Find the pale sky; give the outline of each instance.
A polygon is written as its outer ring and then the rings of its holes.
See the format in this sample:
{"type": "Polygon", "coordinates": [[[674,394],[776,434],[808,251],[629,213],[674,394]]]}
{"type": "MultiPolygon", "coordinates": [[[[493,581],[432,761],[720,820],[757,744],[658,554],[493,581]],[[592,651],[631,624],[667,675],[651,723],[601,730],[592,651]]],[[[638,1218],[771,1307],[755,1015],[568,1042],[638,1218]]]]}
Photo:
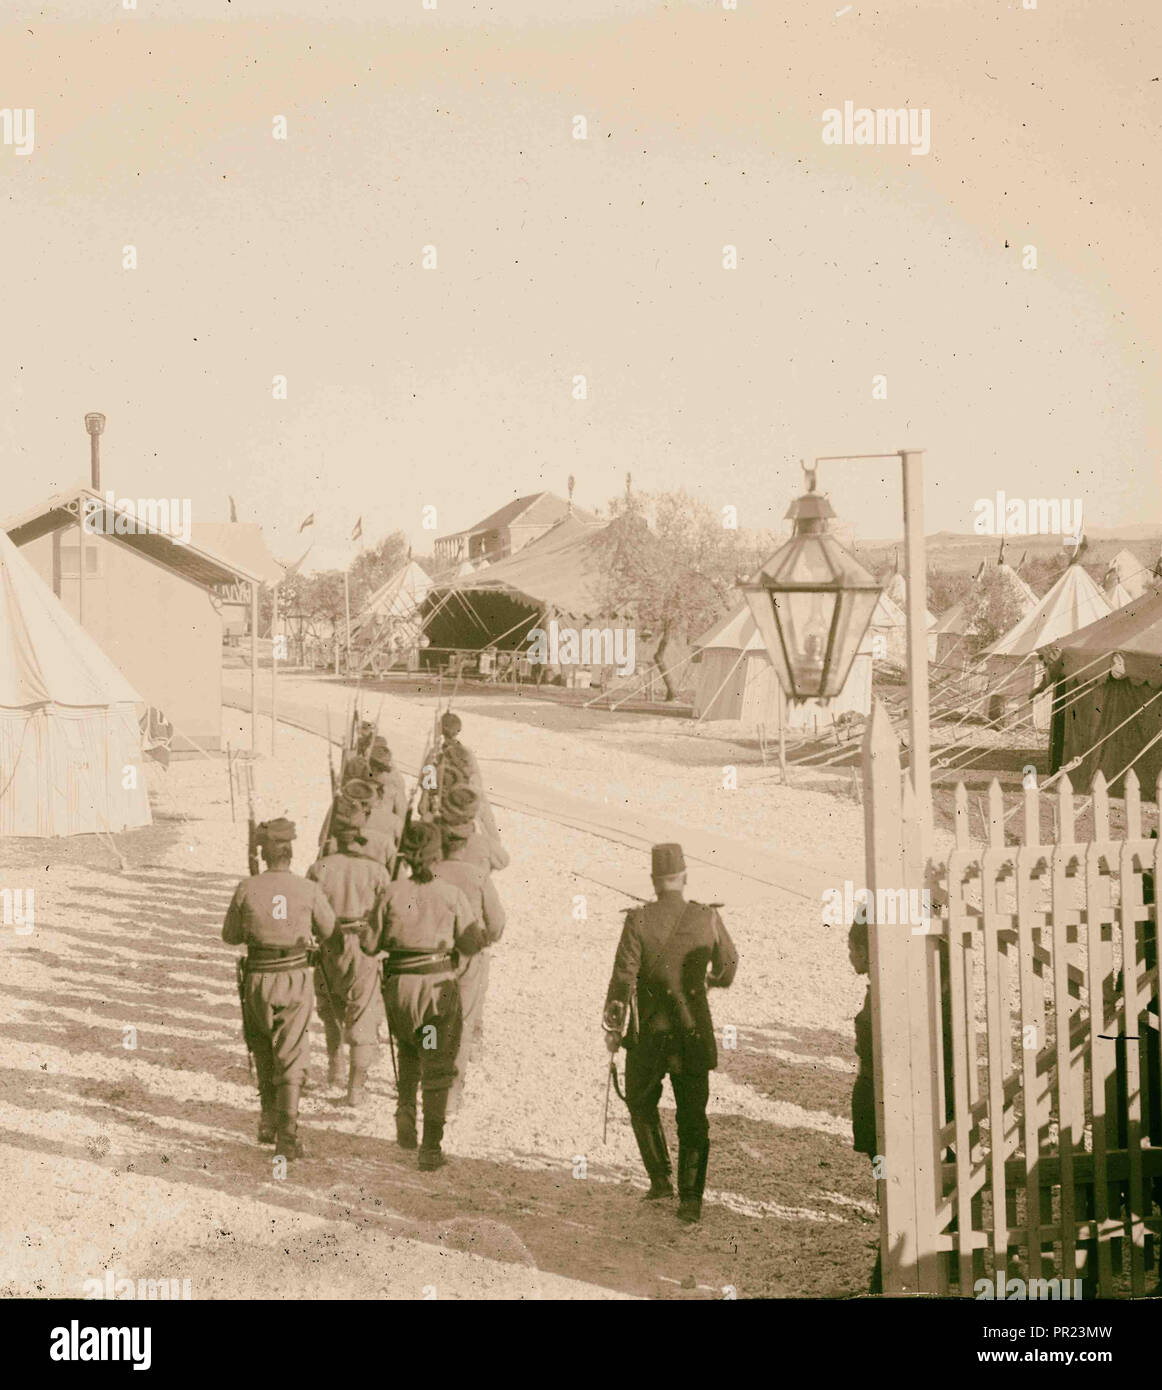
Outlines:
{"type": "MultiPolygon", "coordinates": [[[[776,526],[799,483],[799,456],[926,448],[926,530],[970,531],[978,496],[1080,496],[1093,526],[1162,520],[1162,281],[1159,274],[1162,7],[1154,0],[1040,0],[1034,11],[1015,0],[737,0],[635,0],[439,0],[434,12],[411,0],[137,0],[4,0],[0,25],[0,106],[35,109],[35,150],[26,158],[0,143],[0,392],[0,469],[7,515],[88,474],[84,411],[105,411],[104,482],[126,496],[190,496],[195,520],[225,520],[229,492],[282,558],[299,554],[298,522],[315,511],[313,564],[342,563],[345,537],[361,513],[367,542],[402,528],[420,551],[517,495],[577,481],[577,503],[595,507],[622,490],[626,470],[642,490],[683,486],[712,505],[736,504],[743,525],[776,526]],[[822,144],[823,111],[854,105],[929,109],[932,150],[822,144]],[[437,507],[438,532],[421,530],[423,506],[437,507]],[[588,400],[571,399],[574,374],[588,377],[588,400]],[[274,375],[288,377],[288,400],[271,399],[274,375]],[[124,245],[137,246],[138,270],[121,269],[124,245]],[[426,244],[437,247],[438,269],[419,268],[426,244]],[[726,244],[738,247],[738,270],[721,268],[726,244]],[[574,115],[587,117],[588,140],[572,139],[574,115]],[[872,399],[874,375],[887,376],[887,400],[872,399]],[[288,140],[271,138],[275,116],[287,116],[288,140]],[[1020,265],[1027,244],[1037,246],[1038,269],[1020,265]]],[[[825,465],[820,482],[858,537],[888,537],[901,529],[895,468],[825,465]]]]}

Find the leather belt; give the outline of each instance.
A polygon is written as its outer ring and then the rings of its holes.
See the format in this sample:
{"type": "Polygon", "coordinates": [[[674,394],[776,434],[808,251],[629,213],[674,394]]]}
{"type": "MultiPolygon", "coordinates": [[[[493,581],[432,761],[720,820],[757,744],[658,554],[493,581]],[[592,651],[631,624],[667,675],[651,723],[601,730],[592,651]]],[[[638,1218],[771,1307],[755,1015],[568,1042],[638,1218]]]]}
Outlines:
{"type": "Polygon", "coordinates": [[[437,973],[454,969],[455,963],[454,952],[446,950],[434,951],[401,950],[389,951],[384,962],[384,976],[437,973]]]}
{"type": "Polygon", "coordinates": [[[244,967],[246,974],[273,973],[307,968],[310,963],[308,951],[300,949],[292,952],[280,952],[272,955],[248,953],[244,967]]]}

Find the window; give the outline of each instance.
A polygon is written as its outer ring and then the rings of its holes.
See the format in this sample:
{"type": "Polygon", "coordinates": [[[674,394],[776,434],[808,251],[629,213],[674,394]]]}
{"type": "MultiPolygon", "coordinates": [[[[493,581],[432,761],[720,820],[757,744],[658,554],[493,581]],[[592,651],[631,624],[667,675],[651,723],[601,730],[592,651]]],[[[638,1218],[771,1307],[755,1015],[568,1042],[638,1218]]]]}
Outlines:
{"type": "MultiPolygon", "coordinates": [[[[62,541],[60,547],[60,572],[62,578],[78,578],[80,573],[79,564],[80,546],[78,542],[62,541]]],[[[85,541],[85,576],[95,576],[101,574],[100,553],[100,542],[95,538],[85,541]]]]}

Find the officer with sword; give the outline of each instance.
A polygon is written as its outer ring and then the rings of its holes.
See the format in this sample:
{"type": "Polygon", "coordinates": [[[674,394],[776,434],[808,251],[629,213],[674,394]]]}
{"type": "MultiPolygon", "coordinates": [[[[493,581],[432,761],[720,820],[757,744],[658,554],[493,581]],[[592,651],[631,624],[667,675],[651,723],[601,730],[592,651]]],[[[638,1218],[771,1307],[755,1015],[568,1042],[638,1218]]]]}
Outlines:
{"type": "Polygon", "coordinates": [[[651,870],[656,900],[627,910],[604,1008],[603,1027],[610,1054],[625,1046],[625,1100],[650,1185],[647,1200],[658,1200],[673,1196],[671,1161],[658,1111],[664,1078],[669,1074],[677,1111],[679,1220],[688,1224],[700,1220],[710,1145],[707,1109],[710,1071],[717,1066],[717,1048],[706,988],[730,986],[738,965],[738,953],[715,907],[685,899],[686,865],[680,844],[654,845],[651,870]]]}

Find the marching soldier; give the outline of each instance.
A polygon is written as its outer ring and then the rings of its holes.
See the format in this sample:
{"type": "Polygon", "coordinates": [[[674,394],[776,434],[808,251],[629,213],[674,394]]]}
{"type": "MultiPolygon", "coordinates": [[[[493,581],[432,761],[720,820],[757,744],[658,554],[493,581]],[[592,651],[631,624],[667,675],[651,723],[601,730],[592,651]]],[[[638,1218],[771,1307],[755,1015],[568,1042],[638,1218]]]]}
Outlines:
{"type": "Polygon", "coordinates": [[[410,826],[400,851],[411,867],[412,877],[391,882],[385,890],[382,925],[372,922],[358,933],[362,950],[370,956],[384,950],[384,998],[388,1022],[398,1050],[397,1141],[402,1149],[417,1148],[416,1089],[423,1088],[423,1133],[417,1164],[423,1171],[435,1171],[447,1161],[441,1149],[449,1090],[455,1077],[462,1024],[461,998],[456,973],[459,961],[481,950],[486,938],[465,895],[456,885],[432,874],[441,853],[440,833],[430,823],[416,822],[410,826]]]}
{"type": "Polygon", "coordinates": [[[625,1097],[638,1146],[651,1183],[648,1200],[673,1196],[670,1159],[658,1111],[664,1077],[669,1074],[677,1108],[679,1220],[688,1223],[699,1221],[709,1152],[708,1073],[717,1066],[717,1048],[706,992],[707,986],[729,987],[737,969],[738,954],[715,908],[684,899],[686,872],[682,848],[677,844],[660,844],[652,848],[652,877],[657,901],[627,911],[606,999],[603,1021],[609,1051],[626,1046],[625,1097]],[[636,1001],[637,1028],[627,1028],[636,1001]]]}
{"type": "Polygon", "coordinates": [[[336,915],[336,930],[322,951],[315,969],[316,1003],[324,1025],[328,1054],[328,1084],[334,1088],[343,1085],[343,1043],[349,1047],[349,1066],[347,1104],[356,1108],[364,1103],[366,1076],[376,1054],[378,1024],[382,1011],[379,994],[379,972],[375,962],[359,949],[358,932],[377,917],[390,876],[384,864],[368,857],[362,829],[367,813],[361,804],[341,795],[335,806],[331,825],[335,850],[322,856],[308,871],[307,877],[321,886],[336,915]]]}
{"type": "Polygon", "coordinates": [[[383,789],[382,801],[387,802],[401,829],[405,819],[408,805],[408,796],[403,777],[393,764],[393,756],[385,739],[378,735],[371,746],[369,754],[370,779],[383,789]]]}
{"type": "Polygon", "coordinates": [[[363,778],[350,778],[343,783],[340,794],[328,815],[326,826],[328,833],[320,842],[320,857],[338,852],[338,843],[330,828],[341,800],[358,805],[365,815],[360,832],[364,841],[362,851],[365,856],[385,865],[391,860],[395,850],[395,843],[390,831],[381,824],[372,827],[369,818],[378,800],[378,790],[372,782],[363,778]]]}
{"type": "Polygon", "coordinates": [[[449,788],[457,781],[466,781],[477,793],[479,800],[478,818],[485,835],[500,845],[500,836],[475,754],[460,741],[458,737],[462,724],[458,716],[449,711],[442,718],[442,768],[445,788],[449,788]]]}
{"type": "Polygon", "coordinates": [[[311,1007],[309,956],[313,936],[326,941],[335,929],[335,915],[321,888],[290,871],[295,827],[288,819],[277,819],[257,826],[258,842],[267,870],[239,882],[226,915],[222,935],[224,942],[248,947],[241,984],[244,1032],[256,1065],[261,1107],[259,1143],[276,1142],[276,1153],[290,1159],[304,1156],[297,1128],[299,1094],[306,1071],[311,1007]]]}
{"type": "Polygon", "coordinates": [[[487,868],[464,857],[469,831],[462,827],[446,827],[443,833],[443,858],[433,869],[435,876],[456,885],[465,895],[473,911],[475,920],[483,926],[485,947],[467,959],[459,975],[463,1022],[458,1074],[452,1089],[451,1104],[453,1108],[462,1090],[466,1062],[477,1057],[482,1041],[482,1016],[489,975],[490,955],[489,947],[500,939],[506,923],[505,913],[487,868]]]}
{"type": "Polygon", "coordinates": [[[461,831],[464,844],[461,858],[479,864],[490,872],[506,868],[510,862],[510,857],[498,839],[480,831],[478,819],[480,804],[478,793],[466,783],[458,783],[443,792],[439,823],[442,831],[452,830],[461,831]]]}

